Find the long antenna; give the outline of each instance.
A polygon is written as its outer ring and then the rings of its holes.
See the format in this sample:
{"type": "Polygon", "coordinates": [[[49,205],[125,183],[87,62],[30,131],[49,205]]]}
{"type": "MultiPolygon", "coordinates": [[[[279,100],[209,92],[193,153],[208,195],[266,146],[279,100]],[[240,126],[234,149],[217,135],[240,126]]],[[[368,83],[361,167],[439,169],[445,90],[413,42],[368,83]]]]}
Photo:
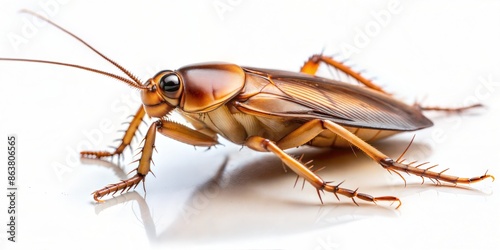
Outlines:
{"type": "Polygon", "coordinates": [[[131,80],[121,76],[111,73],[92,68],[84,66],[73,64],[60,62],[43,60],[33,59],[11,58],[0,58],[0,61],[12,61],[29,62],[42,63],[49,64],[58,65],[76,68],[96,73],[108,76],[110,77],[126,83],[132,87],[137,88],[143,89],[147,89],[147,87],[142,85],[138,86],[136,83],[131,80]]]}
{"type": "Polygon", "coordinates": [[[67,34],[71,36],[89,48],[104,59],[112,64],[121,71],[129,77],[130,79],[114,74],[93,68],[74,64],[52,61],[32,59],[10,58],[0,58],[0,60],[9,61],[16,61],[31,62],[51,64],[66,66],[80,69],[108,76],[121,81],[135,88],[142,89],[147,89],[147,87],[142,85],[141,81],[126,69],[94,48],[82,39],[74,34],[48,19],[34,12],[27,10],[21,10],[20,12],[32,15],[43,20],[67,34]]]}

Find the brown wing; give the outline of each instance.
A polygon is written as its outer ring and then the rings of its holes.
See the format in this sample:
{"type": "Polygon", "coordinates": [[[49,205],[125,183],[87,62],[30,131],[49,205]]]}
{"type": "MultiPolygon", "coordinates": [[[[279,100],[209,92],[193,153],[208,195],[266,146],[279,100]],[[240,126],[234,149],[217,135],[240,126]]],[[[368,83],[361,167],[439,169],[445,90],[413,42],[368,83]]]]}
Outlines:
{"type": "Polygon", "coordinates": [[[236,105],[240,111],[256,115],[290,117],[304,120],[317,119],[327,119],[343,125],[357,127],[387,130],[410,131],[430,127],[433,123],[417,109],[390,97],[363,87],[344,83],[319,77],[311,76],[299,73],[276,70],[243,67],[246,74],[245,90],[235,99],[236,105]]]}

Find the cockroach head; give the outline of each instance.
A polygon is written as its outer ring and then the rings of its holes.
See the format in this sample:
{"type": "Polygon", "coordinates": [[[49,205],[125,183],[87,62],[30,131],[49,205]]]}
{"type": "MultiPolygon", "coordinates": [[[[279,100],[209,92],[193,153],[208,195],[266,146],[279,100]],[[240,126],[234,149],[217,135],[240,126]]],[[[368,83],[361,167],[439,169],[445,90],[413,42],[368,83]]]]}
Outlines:
{"type": "Polygon", "coordinates": [[[158,73],[153,77],[148,80],[144,85],[148,88],[141,91],[141,96],[144,107],[148,115],[152,117],[163,117],[169,113],[179,105],[183,90],[183,83],[180,77],[173,71],[169,70],[165,70],[158,73]]]}

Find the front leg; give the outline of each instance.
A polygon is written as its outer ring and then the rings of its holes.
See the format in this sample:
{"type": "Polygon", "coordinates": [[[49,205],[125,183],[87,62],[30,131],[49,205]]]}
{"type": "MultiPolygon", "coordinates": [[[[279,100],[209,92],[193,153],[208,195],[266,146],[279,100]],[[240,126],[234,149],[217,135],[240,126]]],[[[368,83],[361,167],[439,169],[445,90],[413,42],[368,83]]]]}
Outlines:
{"type": "Polygon", "coordinates": [[[119,146],[115,148],[114,152],[102,151],[84,151],[80,152],[82,157],[91,158],[95,158],[99,159],[105,157],[109,157],[117,155],[121,155],[126,148],[129,147],[135,135],[138,131],[138,129],[142,122],[145,115],[145,111],[142,105],[141,105],[138,110],[134,116],[121,140],[121,142],[119,146]]]}
{"type": "Polygon", "coordinates": [[[101,198],[106,195],[112,193],[113,195],[117,192],[121,190],[121,192],[127,191],[133,187],[135,188],[141,181],[144,181],[145,177],[150,171],[150,165],[152,158],[152,153],[154,148],[154,144],[156,135],[156,131],[159,124],[159,122],[154,122],[149,128],[144,141],[144,145],[141,152],[141,156],[138,161],[140,165],[136,168],[137,174],[127,180],[123,180],[115,184],[111,184],[97,191],[93,192],[94,200],[98,202],[102,202],[101,198]]]}
{"type": "Polygon", "coordinates": [[[209,136],[180,124],[174,122],[163,120],[158,120],[152,124],[149,128],[145,138],[143,147],[141,151],[141,157],[135,162],[138,162],[138,166],[136,169],[136,174],[132,177],[114,184],[111,184],[103,188],[93,192],[94,198],[97,202],[101,202],[101,198],[106,195],[110,194],[115,195],[119,190],[121,193],[136,187],[140,182],[144,180],[147,174],[151,172],[150,168],[155,141],[156,133],[157,131],[164,135],[181,142],[196,146],[205,146],[209,147],[218,144],[217,138],[209,136]]]}

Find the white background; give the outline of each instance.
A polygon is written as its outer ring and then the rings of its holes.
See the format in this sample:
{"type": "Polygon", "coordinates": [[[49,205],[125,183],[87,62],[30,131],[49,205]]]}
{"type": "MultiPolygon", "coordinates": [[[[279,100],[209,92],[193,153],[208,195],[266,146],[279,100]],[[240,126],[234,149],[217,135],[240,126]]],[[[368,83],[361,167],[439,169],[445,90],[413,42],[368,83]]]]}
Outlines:
{"type": "MultiPolygon", "coordinates": [[[[122,168],[93,161],[81,163],[77,153],[82,149],[104,149],[120,136],[121,123],[138,108],[137,92],[116,81],[98,75],[62,67],[22,63],[0,62],[0,137],[5,145],[7,134],[16,133],[19,141],[18,158],[18,243],[8,243],[4,225],[0,229],[0,249],[58,249],[68,247],[78,249],[186,248],[231,249],[322,249],[383,248],[498,249],[500,242],[500,212],[499,184],[490,180],[463,188],[436,187],[428,181],[422,186],[418,177],[405,177],[408,183],[406,189],[400,177],[388,173],[360,152],[305,149],[305,160],[314,159],[315,166],[328,166],[319,173],[327,180],[345,181],[344,185],[374,195],[395,195],[404,202],[400,209],[385,203],[374,205],[361,202],[359,207],[343,197],[339,203],[332,194],[324,194],[322,206],[311,186],[292,188],[296,176],[289,171],[284,173],[280,162],[272,155],[257,153],[223,141],[225,145],[208,151],[181,144],[161,136],[157,136],[154,172],[157,178],[148,175],[146,200],[142,189],[98,205],[93,202],[90,192],[124,177],[135,165],[126,165],[134,156],[127,150],[122,168]],[[227,157],[228,162],[225,170],[217,180],[216,173],[227,157]]],[[[298,70],[307,57],[324,49],[326,54],[341,53],[358,69],[364,69],[397,98],[412,104],[416,100],[428,105],[457,106],[477,100],[487,107],[459,115],[428,113],[436,126],[418,132],[401,134],[375,144],[379,149],[394,157],[398,156],[415,133],[417,138],[406,158],[440,164],[439,169],[451,168],[448,173],[467,177],[481,175],[486,171],[499,177],[500,101],[500,30],[500,2],[489,1],[272,1],[141,1],[60,1],[2,1],[0,13],[0,56],[45,59],[77,63],[115,72],[108,64],[70,37],[17,11],[24,8],[44,13],[144,79],[161,69],[174,69],[187,64],[206,61],[226,61],[250,66],[298,70]],[[12,44],[12,37],[25,39],[19,44],[12,44]],[[217,11],[216,6],[228,8],[224,12],[217,11]],[[28,23],[35,23],[35,28],[27,29],[28,23]],[[392,2],[398,8],[390,13],[392,2]]],[[[7,203],[4,195],[0,200],[0,219],[2,226],[7,219],[7,203]]],[[[1,170],[0,178],[6,187],[6,171],[1,170]]]]}

